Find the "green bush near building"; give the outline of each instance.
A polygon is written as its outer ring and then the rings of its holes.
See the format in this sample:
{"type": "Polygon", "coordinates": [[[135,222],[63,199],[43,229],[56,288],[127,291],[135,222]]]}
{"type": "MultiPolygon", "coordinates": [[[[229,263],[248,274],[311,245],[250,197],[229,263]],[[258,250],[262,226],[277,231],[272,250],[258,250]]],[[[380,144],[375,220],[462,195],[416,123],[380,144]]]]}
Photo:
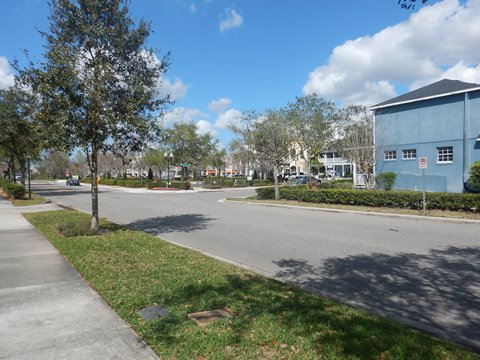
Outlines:
{"type": "Polygon", "coordinates": [[[381,189],[388,191],[392,190],[394,184],[397,176],[396,173],[392,172],[386,172],[384,173],[380,173],[377,177],[377,183],[381,189]]]}
{"type": "MultiPolygon", "coordinates": [[[[411,191],[358,190],[336,189],[311,189],[287,187],[280,187],[280,195],[282,199],[313,203],[335,204],[361,206],[399,208],[422,209],[422,193],[411,191]]],[[[426,193],[426,201],[428,209],[480,212],[480,194],[448,193],[426,193]]],[[[261,200],[274,199],[274,187],[257,188],[257,199],[261,200]]]]}

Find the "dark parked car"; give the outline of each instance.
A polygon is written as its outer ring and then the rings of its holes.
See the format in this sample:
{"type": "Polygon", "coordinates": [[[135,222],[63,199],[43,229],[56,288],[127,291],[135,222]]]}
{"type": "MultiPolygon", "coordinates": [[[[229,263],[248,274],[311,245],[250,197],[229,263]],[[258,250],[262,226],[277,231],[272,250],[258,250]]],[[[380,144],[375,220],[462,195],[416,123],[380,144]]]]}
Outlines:
{"type": "Polygon", "coordinates": [[[69,186],[80,186],[79,176],[78,175],[74,175],[72,176],[66,180],[66,185],[69,186]]]}

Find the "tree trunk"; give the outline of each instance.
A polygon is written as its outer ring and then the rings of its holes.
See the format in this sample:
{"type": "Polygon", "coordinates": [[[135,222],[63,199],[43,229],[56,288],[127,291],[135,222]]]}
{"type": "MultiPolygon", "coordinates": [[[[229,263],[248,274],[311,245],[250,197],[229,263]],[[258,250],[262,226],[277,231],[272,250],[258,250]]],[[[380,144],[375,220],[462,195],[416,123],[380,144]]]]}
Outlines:
{"type": "Polygon", "coordinates": [[[26,161],[24,158],[20,158],[19,160],[21,176],[21,183],[23,187],[25,187],[26,169],[26,161]]]}
{"type": "Polygon", "coordinates": [[[278,166],[275,162],[274,167],[274,175],[275,193],[275,200],[279,200],[280,198],[279,188],[278,177],[278,166]]]}
{"type": "Polygon", "coordinates": [[[13,156],[10,156],[10,180],[13,180],[11,181],[16,182],[16,175],[15,160],[13,156]]]}
{"type": "Polygon", "coordinates": [[[92,202],[92,213],[91,226],[91,230],[98,231],[99,220],[98,207],[98,187],[97,183],[98,169],[98,152],[95,146],[92,146],[91,161],[91,169],[90,169],[92,176],[92,184],[91,188],[92,202]]]}

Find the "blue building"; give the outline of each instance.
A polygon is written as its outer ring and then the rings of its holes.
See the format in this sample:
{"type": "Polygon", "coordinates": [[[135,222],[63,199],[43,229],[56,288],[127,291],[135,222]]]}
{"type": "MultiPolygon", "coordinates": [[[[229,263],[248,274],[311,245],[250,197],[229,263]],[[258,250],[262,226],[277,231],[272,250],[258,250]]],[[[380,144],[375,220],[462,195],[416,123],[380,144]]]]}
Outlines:
{"type": "Polygon", "coordinates": [[[376,158],[375,175],[385,172],[395,172],[397,176],[394,189],[422,189],[422,178],[419,166],[419,157],[426,157],[428,166],[425,170],[425,183],[427,191],[452,192],[463,192],[471,165],[480,159],[480,85],[445,79],[373,106],[369,109],[375,114],[375,154],[376,158]]]}

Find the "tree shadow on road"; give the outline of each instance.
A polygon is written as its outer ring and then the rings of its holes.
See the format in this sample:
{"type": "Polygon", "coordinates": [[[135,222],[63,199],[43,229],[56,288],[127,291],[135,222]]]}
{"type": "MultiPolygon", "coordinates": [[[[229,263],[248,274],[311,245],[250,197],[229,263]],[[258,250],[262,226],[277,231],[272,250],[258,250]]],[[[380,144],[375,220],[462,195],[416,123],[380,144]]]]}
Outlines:
{"type": "Polygon", "coordinates": [[[277,278],[346,303],[362,307],[370,311],[463,343],[467,341],[474,344],[476,351],[480,351],[480,248],[471,247],[465,248],[449,247],[445,249],[433,249],[427,254],[414,254],[406,253],[393,256],[382,254],[363,255],[329,259],[317,267],[303,260],[295,259],[283,259],[273,262],[282,269],[275,274],[277,278]]]}
{"type": "MultiPolygon", "coordinates": [[[[68,196],[72,195],[91,194],[91,190],[89,186],[83,186],[79,188],[77,187],[67,187],[59,189],[55,189],[46,187],[46,188],[36,186],[31,190],[43,197],[68,196]]],[[[99,193],[105,193],[110,191],[101,190],[101,192],[99,189],[99,193]]]]}
{"type": "Polygon", "coordinates": [[[185,232],[187,233],[195,231],[204,230],[207,228],[209,222],[216,219],[205,216],[202,214],[183,214],[181,215],[176,215],[143,219],[131,223],[127,225],[131,229],[144,231],[151,234],[158,235],[175,232],[185,232]]]}

